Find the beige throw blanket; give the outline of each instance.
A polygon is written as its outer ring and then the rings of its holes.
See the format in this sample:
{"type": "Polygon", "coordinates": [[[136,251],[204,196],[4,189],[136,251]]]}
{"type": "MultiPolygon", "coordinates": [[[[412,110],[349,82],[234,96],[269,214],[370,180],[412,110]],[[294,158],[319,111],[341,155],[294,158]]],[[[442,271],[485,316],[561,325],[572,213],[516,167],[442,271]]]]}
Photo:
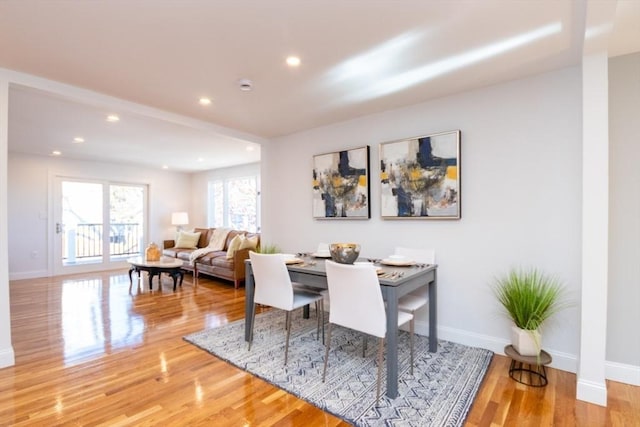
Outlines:
{"type": "Polygon", "coordinates": [[[189,261],[191,266],[193,266],[196,260],[203,256],[207,255],[209,253],[214,251],[208,247],[204,247],[206,248],[202,248],[194,250],[189,256],[189,261]]]}
{"type": "Polygon", "coordinates": [[[189,261],[191,266],[193,266],[196,260],[206,255],[211,252],[219,251],[224,250],[225,243],[228,235],[231,229],[227,228],[216,228],[213,232],[212,236],[207,247],[194,250],[190,255],[189,261]]]}

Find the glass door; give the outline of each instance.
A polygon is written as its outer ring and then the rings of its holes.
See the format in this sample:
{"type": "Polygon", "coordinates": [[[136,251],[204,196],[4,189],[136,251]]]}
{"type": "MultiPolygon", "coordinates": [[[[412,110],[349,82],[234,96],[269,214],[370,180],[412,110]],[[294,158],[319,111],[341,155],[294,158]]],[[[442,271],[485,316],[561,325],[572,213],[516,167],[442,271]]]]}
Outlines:
{"type": "Polygon", "coordinates": [[[109,216],[110,220],[108,253],[111,261],[122,261],[132,256],[141,254],[144,247],[144,237],[145,187],[138,185],[114,184],[109,184],[109,216]]]}
{"type": "Polygon", "coordinates": [[[58,177],[55,183],[56,190],[54,211],[55,215],[54,274],[66,274],[75,272],[96,271],[112,267],[114,263],[120,263],[129,257],[139,255],[142,251],[145,233],[146,193],[146,185],[114,184],[102,181],[92,181],[58,177]]]}

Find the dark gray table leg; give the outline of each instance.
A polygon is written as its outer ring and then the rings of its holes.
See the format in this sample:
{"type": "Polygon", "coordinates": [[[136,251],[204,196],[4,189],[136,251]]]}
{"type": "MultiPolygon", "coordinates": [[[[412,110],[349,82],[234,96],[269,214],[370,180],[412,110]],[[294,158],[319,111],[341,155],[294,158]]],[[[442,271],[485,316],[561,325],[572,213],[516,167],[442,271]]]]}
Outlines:
{"type": "Polygon", "coordinates": [[[252,315],[254,299],[254,285],[255,287],[254,278],[250,263],[248,262],[244,264],[246,269],[245,288],[245,341],[249,342],[250,338],[250,334],[252,323],[252,315]]]}
{"type": "Polygon", "coordinates": [[[386,335],[387,343],[387,357],[386,361],[387,375],[387,390],[386,395],[390,398],[396,398],[398,394],[398,296],[395,287],[389,286],[387,289],[387,331],[386,335]]]}
{"type": "Polygon", "coordinates": [[[429,299],[429,352],[437,352],[437,283],[437,271],[434,270],[434,280],[428,284],[429,299]]]}

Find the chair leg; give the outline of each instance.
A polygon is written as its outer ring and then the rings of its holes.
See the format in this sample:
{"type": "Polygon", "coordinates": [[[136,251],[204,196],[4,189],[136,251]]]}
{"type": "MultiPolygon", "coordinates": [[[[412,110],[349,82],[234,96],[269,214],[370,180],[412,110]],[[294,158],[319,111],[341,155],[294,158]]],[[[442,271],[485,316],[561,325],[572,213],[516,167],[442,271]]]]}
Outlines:
{"type": "Polygon", "coordinates": [[[253,309],[251,315],[251,328],[249,340],[248,350],[250,352],[253,339],[253,334],[255,323],[256,303],[253,304],[253,309]]]}
{"type": "Polygon", "coordinates": [[[332,324],[330,323],[329,322],[327,334],[326,345],[324,363],[322,382],[324,383],[325,381],[327,366],[330,347],[332,324]]]}
{"type": "Polygon", "coordinates": [[[378,404],[380,395],[381,385],[381,378],[382,370],[383,356],[384,338],[378,338],[378,363],[377,386],[377,390],[376,405],[378,404]]]}
{"type": "Polygon", "coordinates": [[[414,346],[415,326],[414,319],[411,319],[410,324],[410,364],[411,362],[410,368],[410,372],[412,376],[414,373],[414,346]]]}
{"type": "Polygon", "coordinates": [[[288,357],[288,351],[290,334],[291,326],[291,313],[287,311],[286,324],[286,328],[287,332],[286,336],[285,353],[284,365],[286,366],[287,365],[288,357]]]}

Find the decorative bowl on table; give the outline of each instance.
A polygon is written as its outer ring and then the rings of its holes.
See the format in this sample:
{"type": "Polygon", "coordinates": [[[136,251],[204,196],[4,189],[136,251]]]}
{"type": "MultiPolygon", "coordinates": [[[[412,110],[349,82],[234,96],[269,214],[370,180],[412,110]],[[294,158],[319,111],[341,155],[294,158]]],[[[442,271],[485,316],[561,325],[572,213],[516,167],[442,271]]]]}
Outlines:
{"type": "Polygon", "coordinates": [[[345,264],[353,264],[358,257],[360,252],[360,245],[353,243],[331,243],[330,246],[330,252],[332,260],[338,263],[345,264]]]}

